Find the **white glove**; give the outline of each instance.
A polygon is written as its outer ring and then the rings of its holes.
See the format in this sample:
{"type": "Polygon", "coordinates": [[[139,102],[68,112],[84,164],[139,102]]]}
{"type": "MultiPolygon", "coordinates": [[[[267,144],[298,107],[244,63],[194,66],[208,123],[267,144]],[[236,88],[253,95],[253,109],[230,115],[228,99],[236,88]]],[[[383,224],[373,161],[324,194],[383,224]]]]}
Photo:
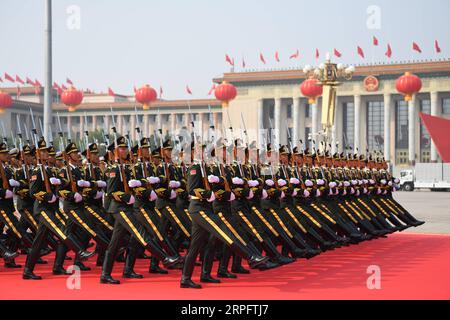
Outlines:
{"type": "Polygon", "coordinates": [[[343,183],[341,182],[339,182],[338,186],[341,187],[343,186],[343,183]]]}
{"type": "Polygon", "coordinates": [[[343,194],[344,196],[347,195],[347,191],[348,190],[344,189],[343,194]]]}
{"type": "Polygon", "coordinates": [[[386,195],[387,194],[387,190],[384,190],[383,193],[383,195],[386,195]]]}
{"type": "Polygon", "coordinates": [[[132,194],[130,197],[130,200],[126,203],[129,205],[131,205],[135,203],[135,198],[132,194]]]}
{"type": "Polygon", "coordinates": [[[357,185],[358,183],[358,181],[356,180],[352,180],[351,183],[353,185],[357,185]]]}
{"type": "Polygon", "coordinates": [[[325,184],[325,181],[323,179],[319,179],[316,181],[318,186],[321,186],[325,184]]]}
{"type": "Polygon", "coordinates": [[[286,185],[287,184],[286,180],[282,179],[280,179],[277,181],[279,186],[282,187],[286,185]]]}
{"type": "Polygon", "coordinates": [[[354,194],[355,193],[355,189],[352,187],[350,191],[351,194],[354,194]]]}
{"type": "Polygon", "coordinates": [[[372,179],[370,179],[369,182],[372,186],[373,185],[375,184],[375,181],[372,179]]]}
{"type": "Polygon", "coordinates": [[[386,185],[387,181],[384,179],[383,179],[380,181],[382,185],[386,185]]]}
{"type": "Polygon", "coordinates": [[[151,201],[155,201],[157,198],[157,194],[152,190],[150,194],[149,200],[151,201]]]}
{"type": "Polygon", "coordinates": [[[365,194],[367,194],[368,190],[366,187],[364,187],[363,192],[365,194]]]}
{"type": "Polygon", "coordinates": [[[316,196],[316,197],[320,197],[321,195],[321,191],[317,189],[316,196]]]}
{"type": "Polygon", "coordinates": [[[310,180],[308,178],[305,182],[305,186],[308,187],[312,187],[313,186],[313,182],[310,180]]]}
{"type": "Polygon", "coordinates": [[[346,181],[344,181],[344,185],[345,187],[349,187],[350,186],[350,182],[346,181]]]}
{"type": "Polygon", "coordinates": [[[90,186],[90,183],[88,181],[82,180],[78,180],[77,182],[77,186],[81,188],[85,188],[90,186]]]}
{"type": "Polygon", "coordinates": [[[362,180],[364,184],[367,184],[368,182],[368,180],[366,179],[364,179],[362,180]]]}
{"type": "Polygon", "coordinates": [[[147,177],[147,181],[151,184],[156,184],[160,182],[160,181],[159,177],[155,177],[151,176],[152,177],[147,177]]]}
{"type": "Polygon", "coordinates": [[[301,183],[300,182],[299,179],[293,177],[293,178],[290,179],[290,183],[293,184],[297,185],[301,183]]]}
{"type": "Polygon", "coordinates": [[[52,185],[59,185],[61,184],[61,180],[57,178],[53,177],[52,176],[49,180],[52,185]]]}
{"type": "Polygon", "coordinates": [[[310,196],[310,192],[309,191],[305,189],[303,192],[303,196],[306,198],[310,196]]]}
{"type": "Polygon", "coordinates": [[[360,195],[360,191],[358,190],[356,190],[356,196],[359,196],[360,195]]]}
{"type": "Polygon", "coordinates": [[[232,183],[235,185],[243,185],[244,183],[243,179],[242,179],[238,177],[233,177],[232,179],[232,183]]]}
{"type": "Polygon", "coordinates": [[[13,192],[8,189],[7,189],[5,193],[5,199],[9,199],[13,198],[13,192]]]}
{"type": "Polygon", "coordinates": [[[208,199],[206,200],[210,203],[213,202],[216,198],[215,199],[215,195],[213,191],[211,194],[211,197],[208,199]]]}
{"type": "Polygon", "coordinates": [[[248,184],[250,188],[255,187],[257,187],[259,184],[260,183],[256,180],[250,180],[249,179],[248,184]]]}
{"type": "Polygon", "coordinates": [[[230,198],[228,201],[230,202],[235,200],[236,198],[234,193],[232,192],[231,191],[230,198]]]}
{"type": "Polygon", "coordinates": [[[394,185],[393,184],[392,181],[389,181],[388,184],[390,186],[394,185]]]}
{"type": "Polygon", "coordinates": [[[298,193],[297,194],[297,189],[294,189],[292,195],[290,196],[295,197],[296,197],[298,193]]]}
{"type": "Polygon", "coordinates": [[[275,184],[273,180],[269,179],[268,178],[265,182],[267,186],[271,187],[275,185],[273,184],[275,184]]]}
{"type": "Polygon", "coordinates": [[[13,179],[9,179],[9,185],[12,187],[19,187],[20,185],[21,184],[17,181],[13,179]]]}
{"type": "Polygon", "coordinates": [[[95,196],[94,199],[101,199],[103,196],[103,192],[99,191],[97,191],[95,196]]]}
{"type": "Polygon", "coordinates": [[[177,197],[177,193],[173,190],[171,190],[170,197],[171,200],[175,199],[177,197]]]}
{"type": "Polygon", "coordinates": [[[261,199],[266,199],[268,196],[268,194],[266,190],[264,188],[262,191],[261,199]]]}
{"type": "Polygon", "coordinates": [[[358,184],[358,185],[362,185],[363,183],[363,181],[361,180],[357,180],[358,184]]]}
{"type": "Polygon", "coordinates": [[[54,195],[52,195],[52,197],[50,201],[47,202],[49,203],[55,203],[57,199],[58,198],[54,195]]]}
{"type": "Polygon", "coordinates": [[[169,187],[173,189],[179,188],[181,185],[182,184],[178,181],[172,180],[169,183],[169,187]]]}
{"type": "Polygon", "coordinates": [[[337,183],[333,181],[329,183],[329,187],[331,188],[335,188],[337,185],[337,183]]]}
{"type": "Polygon", "coordinates": [[[74,194],[74,201],[77,203],[81,202],[83,199],[81,195],[77,192],[74,194]]]}
{"type": "Polygon", "coordinates": [[[213,175],[209,175],[208,178],[208,182],[211,183],[219,183],[220,179],[218,176],[213,175]]]}
{"type": "Polygon", "coordinates": [[[280,200],[281,199],[285,198],[285,194],[284,191],[282,191],[280,196],[280,200]]]}
{"type": "Polygon", "coordinates": [[[394,182],[395,184],[399,184],[400,183],[400,179],[396,178],[395,177],[394,182]]]}
{"type": "Polygon", "coordinates": [[[99,180],[97,182],[96,180],[97,187],[100,188],[105,188],[107,185],[105,181],[99,180]]]}
{"type": "Polygon", "coordinates": [[[377,188],[377,195],[381,194],[381,189],[379,188],[377,188]]]}
{"type": "Polygon", "coordinates": [[[128,184],[130,188],[142,187],[140,186],[142,185],[141,182],[138,180],[132,179],[130,180],[129,180],[128,184]]]}
{"type": "Polygon", "coordinates": [[[254,194],[252,190],[250,190],[248,196],[246,198],[249,200],[253,198],[254,196],[254,194]]]}

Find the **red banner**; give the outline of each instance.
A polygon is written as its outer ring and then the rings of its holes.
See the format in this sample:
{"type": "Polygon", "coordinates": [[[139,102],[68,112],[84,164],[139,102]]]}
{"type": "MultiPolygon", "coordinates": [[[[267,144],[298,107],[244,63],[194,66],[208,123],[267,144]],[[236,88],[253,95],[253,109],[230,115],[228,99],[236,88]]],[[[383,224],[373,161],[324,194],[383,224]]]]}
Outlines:
{"type": "Polygon", "coordinates": [[[436,147],[438,152],[442,159],[446,163],[450,163],[450,139],[448,138],[450,135],[450,120],[442,118],[429,115],[428,114],[420,113],[420,116],[432,139],[436,147]]]}

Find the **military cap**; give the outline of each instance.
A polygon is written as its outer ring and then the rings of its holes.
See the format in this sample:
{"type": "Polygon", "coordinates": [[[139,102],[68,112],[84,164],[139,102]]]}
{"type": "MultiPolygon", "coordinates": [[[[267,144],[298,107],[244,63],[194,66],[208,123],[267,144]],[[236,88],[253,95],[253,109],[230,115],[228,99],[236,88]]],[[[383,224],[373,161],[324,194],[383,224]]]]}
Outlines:
{"type": "Polygon", "coordinates": [[[154,157],[160,158],[161,156],[161,148],[159,147],[155,148],[151,151],[151,156],[154,157]]]}
{"type": "Polygon", "coordinates": [[[132,147],[131,150],[132,154],[135,156],[139,155],[138,154],[139,147],[138,146],[138,145],[136,145],[132,147]]]}
{"type": "Polygon", "coordinates": [[[23,148],[23,150],[22,150],[24,154],[31,154],[31,147],[29,145],[25,145],[23,148]]]}
{"type": "Polygon", "coordinates": [[[173,143],[171,139],[170,138],[168,139],[167,140],[163,142],[163,149],[173,149],[173,143]]]}
{"type": "Polygon", "coordinates": [[[65,153],[68,155],[75,152],[78,153],[79,151],[79,150],[76,145],[76,144],[72,142],[68,144],[65,149],[65,153]]]}
{"type": "Polygon", "coordinates": [[[150,142],[148,138],[144,137],[140,140],[141,148],[149,148],[150,146],[150,142]]]}
{"type": "Polygon", "coordinates": [[[288,148],[286,147],[288,146],[282,145],[281,145],[279,149],[279,153],[282,154],[288,154],[290,153],[288,148]]]}
{"type": "Polygon", "coordinates": [[[53,145],[52,145],[48,147],[48,151],[50,156],[54,156],[56,155],[56,151],[53,145]]]}
{"type": "Polygon", "coordinates": [[[48,150],[45,139],[43,138],[45,137],[41,137],[38,142],[37,147],[37,149],[42,150],[48,150]]]}
{"type": "Polygon", "coordinates": [[[61,151],[57,151],[59,152],[56,152],[55,159],[58,160],[63,160],[63,153],[61,151]]]}
{"type": "MultiPolygon", "coordinates": [[[[89,148],[89,153],[96,153],[97,155],[98,151],[99,153],[98,146],[96,143],[91,143],[90,145],[89,143],[88,150],[89,148]]],[[[85,150],[82,152],[83,156],[87,156],[87,150],[85,150]]]]}
{"type": "Polygon", "coordinates": [[[13,157],[17,157],[15,156],[19,155],[19,150],[16,148],[12,148],[14,149],[9,150],[8,154],[9,152],[9,156],[10,155],[13,157]]]}

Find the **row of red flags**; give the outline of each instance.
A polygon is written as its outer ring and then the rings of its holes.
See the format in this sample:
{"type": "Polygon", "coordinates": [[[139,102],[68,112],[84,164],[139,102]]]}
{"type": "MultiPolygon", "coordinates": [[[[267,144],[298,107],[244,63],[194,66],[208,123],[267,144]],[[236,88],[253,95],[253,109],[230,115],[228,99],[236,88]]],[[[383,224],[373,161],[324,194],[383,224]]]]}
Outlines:
{"type": "MultiPolygon", "coordinates": [[[[412,50],[419,53],[422,53],[422,50],[420,46],[417,42],[412,42],[412,50]]],[[[391,58],[393,54],[393,51],[391,46],[388,42],[387,47],[385,54],[386,57],[391,58]]],[[[225,56],[225,60],[230,66],[235,66],[234,58],[231,58],[227,53],[225,56]]],[[[361,46],[357,46],[357,50],[356,51],[359,56],[364,59],[365,57],[365,52],[361,46]]],[[[435,40],[434,45],[435,52],[439,54],[443,51],[442,50],[439,44],[438,40],[435,40]]],[[[337,58],[342,58],[342,53],[338,49],[334,48],[333,51],[333,55],[337,58]]],[[[296,51],[289,56],[289,59],[298,59],[300,55],[298,48],[296,51]]],[[[266,59],[261,51],[259,54],[259,60],[264,64],[268,63],[266,59]]],[[[372,42],[374,46],[379,46],[379,42],[378,38],[374,36],[372,42]]],[[[279,51],[275,51],[275,61],[280,62],[279,51]]],[[[316,48],[315,53],[315,58],[319,60],[320,54],[319,49],[316,48]]],[[[244,57],[242,60],[242,68],[246,68],[246,63],[244,57]]]]}

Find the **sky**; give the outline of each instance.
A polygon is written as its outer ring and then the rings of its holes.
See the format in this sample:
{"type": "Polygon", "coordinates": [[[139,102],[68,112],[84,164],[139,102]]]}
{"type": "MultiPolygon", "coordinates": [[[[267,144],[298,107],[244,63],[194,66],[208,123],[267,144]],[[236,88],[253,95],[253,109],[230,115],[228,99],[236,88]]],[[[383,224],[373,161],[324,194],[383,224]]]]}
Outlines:
{"type": "MultiPolygon", "coordinates": [[[[301,0],[126,0],[53,0],[53,80],[62,84],[68,76],[78,88],[107,92],[109,86],[117,94],[133,94],[133,87],[148,83],[157,89],[162,86],[164,99],[207,98],[213,78],[231,70],[225,59],[225,53],[235,58],[236,71],[240,71],[243,57],[248,69],[276,69],[302,67],[306,64],[318,65],[324,58],[325,52],[338,49],[343,56],[335,61],[349,64],[443,58],[450,57],[450,0],[340,0],[305,1],[301,0]],[[393,55],[391,60],[384,56],[388,42],[392,45],[393,55]],[[413,40],[421,46],[423,53],[419,54],[412,50],[413,40]],[[434,49],[434,40],[438,41],[443,52],[438,56],[434,49]],[[357,45],[362,47],[366,56],[364,60],[357,55],[357,45]],[[372,36],[379,38],[379,47],[372,46],[372,36]],[[320,62],[314,59],[316,47],[321,53],[320,62]],[[300,53],[299,59],[288,59],[298,49],[300,53]],[[259,59],[260,51],[265,57],[267,64],[262,64],[259,59]],[[279,52],[281,62],[275,62],[275,51],[279,52]],[[193,96],[186,94],[186,84],[191,88],[193,96]]],[[[44,72],[44,0],[0,0],[0,78],[6,72],[13,76],[36,78],[43,84],[44,72]]],[[[4,82],[0,86],[11,86],[4,82]]]]}

